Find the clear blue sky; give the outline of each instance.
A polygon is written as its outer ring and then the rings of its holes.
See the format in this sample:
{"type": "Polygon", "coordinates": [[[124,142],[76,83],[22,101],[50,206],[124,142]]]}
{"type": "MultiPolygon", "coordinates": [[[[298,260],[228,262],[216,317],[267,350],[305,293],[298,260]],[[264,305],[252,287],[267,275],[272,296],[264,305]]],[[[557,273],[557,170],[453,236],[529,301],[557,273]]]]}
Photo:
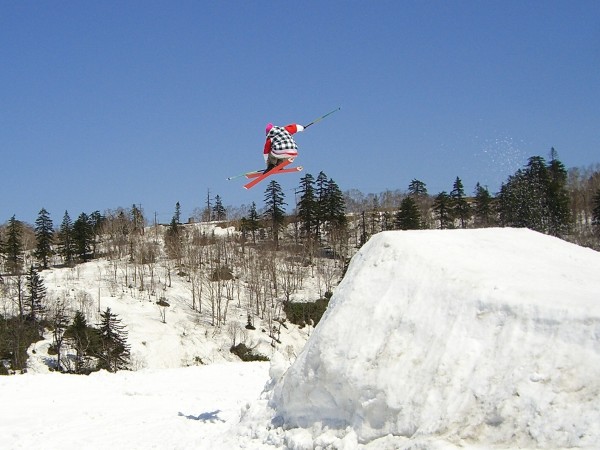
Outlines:
{"type": "MultiPolygon", "coordinates": [[[[432,195],[451,188],[458,175],[470,194],[478,180],[493,192],[533,154],[547,157],[552,146],[568,168],[600,163],[600,1],[175,1],[0,1],[0,196],[0,223],[13,216],[32,223],[43,206],[58,226],[66,209],[73,219],[83,212],[141,204],[147,216],[169,221],[179,200],[184,218],[205,202],[207,191],[221,196],[225,205],[264,204],[264,185],[245,192],[242,180],[225,181],[227,176],[263,167],[264,124],[306,123],[339,106],[342,110],[297,136],[301,156],[295,161],[315,176],[322,170],[344,190],[356,188],[365,193],[406,188],[413,177],[424,181],[432,195]]],[[[291,211],[300,174],[279,176],[291,211]]]]}

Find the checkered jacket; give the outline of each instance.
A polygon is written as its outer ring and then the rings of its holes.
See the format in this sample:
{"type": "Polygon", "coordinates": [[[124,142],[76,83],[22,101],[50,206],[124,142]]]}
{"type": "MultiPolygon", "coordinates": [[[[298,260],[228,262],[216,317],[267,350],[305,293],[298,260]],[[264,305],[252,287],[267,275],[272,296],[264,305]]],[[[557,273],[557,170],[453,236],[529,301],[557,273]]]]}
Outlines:
{"type": "Polygon", "coordinates": [[[298,151],[298,147],[292,136],[297,132],[303,131],[304,127],[302,125],[292,124],[284,127],[274,126],[267,135],[266,142],[264,148],[264,157],[267,158],[270,152],[275,157],[280,159],[297,157],[298,151]]]}

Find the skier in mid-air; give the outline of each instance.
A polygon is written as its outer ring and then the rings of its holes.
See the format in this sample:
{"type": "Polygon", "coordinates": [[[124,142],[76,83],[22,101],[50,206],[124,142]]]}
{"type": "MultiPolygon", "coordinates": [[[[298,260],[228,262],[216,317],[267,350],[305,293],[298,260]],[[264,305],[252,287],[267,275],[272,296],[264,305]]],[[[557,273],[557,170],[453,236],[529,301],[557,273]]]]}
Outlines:
{"type": "Polygon", "coordinates": [[[264,159],[267,166],[264,172],[267,172],[284,161],[295,158],[298,154],[298,147],[292,135],[296,133],[304,130],[304,126],[297,124],[291,124],[283,127],[275,126],[270,122],[266,127],[266,140],[263,152],[264,159]]]}
{"type": "Polygon", "coordinates": [[[295,133],[303,131],[310,126],[322,120],[342,108],[338,108],[314,120],[305,126],[298,124],[292,124],[281,127],[275,126],[270,122],[266,127],[266,140],[263,151],[264,160],[267,165],[266,169],[247,172],[226,178],[229,180],[243,176],[251,180],[243,186],[246,189],[250,189],[257,184],[266,178],[275,175],[298,172],[304,169],[302,166],[289,167],[298,155],[298,147],[293,137],[295,133]]]}

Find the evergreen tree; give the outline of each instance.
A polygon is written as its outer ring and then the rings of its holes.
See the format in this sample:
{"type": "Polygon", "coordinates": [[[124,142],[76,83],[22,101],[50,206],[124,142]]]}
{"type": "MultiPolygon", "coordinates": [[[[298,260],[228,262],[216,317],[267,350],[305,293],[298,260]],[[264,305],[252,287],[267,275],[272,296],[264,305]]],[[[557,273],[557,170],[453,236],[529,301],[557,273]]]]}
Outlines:
{"type": "Polygon", "coordinates": [[[440,225],[440,229],[452,228],[453,223],[452,218],[451,203],[451,199],[447,192],[443,191],[435,197],[433,208],[434,213],[440,225]]]}
{"type": "Polygon", "coordinates": [[[474,213],[475,225],[479,227],[488,227],[494,224],[492,202],[493,200],[487,188],[480,185],[478,182],[475,189],[475,198],[474,213]]]}
{"type": "Polygon", "coordinates": [[[427,191],[425,183],[419,180],[415,179],[413,179],[409,185],[408,190],[409,195],[416,197],[421,196],[427,196],[427,191]]]}
{"type": "Polygon", "coordinates": [[[219,195],[215,195],[215,203],[213,207],[213,216],[216,221],[224,221],[226,218],[226,210],[223,205],[221,199],[219,195]]]}
{"type": "Polygon", "coordinates": [[[458,176],[453,184],[453,188],[450,194],[451,201],[452,215],[452,219],[459,219],[460,228],[466,228],[467,222],[471,215],[470,208],[466,200],[465,195],[463,184],[460,178],[458,176]]]}
{"type": "Polygon", "coordinates": [[[66,329],[64,336],[76,353],[74,364],[75,362],[74,372],[80,374],[88,372],[88,360],[94,346],[94,329],[88,325],[84,315],[81,311],[76,311],[72,324],[66,329]]]}
{"type": "Polygon", "coordinates": [[[53,240],[54,236],[53,223],[47,211],[43,207],[39,212],[38,217],[35,222],[36,248],[34,252],[34,255],[41,264],[43,269],[48,269],[48,262],[53,253],[52,248],[53,240]]]}
{"type": "Polygon", "coordinates": [[[339,187],[331,177],[327,182],[325,194],[324,198],[322,200],[322,204],[319,208],[321,215],[322,221],[328,222],[330,229],[342,229],[346,227],[347,223],[345,208],[345,203],[343,195],[339,187]]]}
{"type": "Polygon", "coordinates": [[[180,237],[181,222],[180,221],[180,205],[178,201],[175,206],[175,211],[170,223],[169,227],[167,230],[167,238],[172,239],[179,239],[180,237]]]}
{"type": "Polygon", "coordinates": [[[33,266],[31,266],[26,278],[28,293],[28,302],[29,316],[34,322],[39,320],[41,315],[45,310],[43,302],[46,296],[46,289],[44,285],[43,280],[33,266]]]}
{"type": "Polygon", "coordinates": [[[144,228],[145,222],[143,214],[143,211],[134,204],[133,203],[131,211],[131,219],[133,231],[135,233],[144,234],[144,228]]]}
{"type": "Polygon", "coordinates": [[[314,177],[308,173],[300,179],[300,188],[301,196],[298,205],[298,216],[301,226],[301,230],[305,236],[310,236],[315,229],[317,221],[318,211],[318,205],[315,196],[315,182],[314,177]]]}
{"type": "Polygon", "coordinates": [[[165,236],[165,241],[167,252],[171,258],[176,258],[179,262],[182,256],[183,234],[181,231],[180,216],[180,205],[178,201],[175,206],[175,211],[165,236]]]}
{"type": "Polygon", "coordinates": [[[562,236],[570,231],[571,225],[571,214],[569,204],[569,193],[567,187],[567,172],[562,162],[558,160],[557,153],[553,147],[551,150],[551,160],[548,166],[549,182],[547,190],[549,221],[549,227],[548,232],[555,236],[562,236]]]}
{"type": "Polygon", "coordinates": [[[328,186],[328,179],[325,173],[322,170],[317,177],[315,184],[315,200],[317,204],[316,213],[315,230],[317,239],[320,240],[321,232],[321,226],[324,221],[324,215],[323,208],[327,194],[328,186]]]}
{"type": "Polygon", "coordinates": [[[429,195],[425,183],[417,179],[413,179],[408,187],[408,195],[414,199],[417,207],[421,215],[420,220],[420,228],[427,228],[430,220],[429,212],[432,205],[432,200],[429,195]]]}
{"type": "Polygon", "coordinates": [[[498,204],[501,223],[506,226],[525,227],[541,232],[562,235],[569,230],[571,220],[568,206],[568,192],[566,188],[566,172],[562,163],[553,157],[553,161],[547,166],[545,160],[539,156],[530,157],[526,169],[520,169],[502,185],[498,198],[498,204]]]}
{"type": "Polygon", "coordinates": [[[68,265],[72,263],[75,255],[75,244],[73,234],[73,225],[70,217],[68,211],[65,211],[58,234],[58,249],[59,253],[63,258],[64,262],[68,265]]]}
{"type": "Polygon", "coordinates": [[[527,227],[527,222],[525,219],[525,215],[521,212],[523,201],[522,199],[528,197],[528,188],[524,172],[520,169],[513,175],[509,176],[508,180],[502,184],[498,196],[498,210],[500,223],[502,226],[521,227],[527,227]]]}
{"type": "Polygon", "coordinates": [[[403,230],[415,230],[421,228],[421,215],[417,205],[413,197],[411,196],[407,196],[402,200],[399,211],[396,213],[395,220],[395,228],[403,230]]]}
{"type": "MultiPolygon", "coordinates": [[[[98,241],[98,238],[101,234],[106,219],[99,211],[95,211],[89,215],[89,220],[90,234],[91,256],[92,258],[96,258],[96,253],[98,241]]],[[[142,228],[140,232],[143,232],[143,226],[142,228]]]]}
{"type": "Polygon", "coordinates": [[[92,225],[89,217],[87,214],[82,212],[73,225],[73,233],[72,231],[75,252],[83,262],[84,261],[88,260],[91,256],[93,233],[92,225]]]}
{"type": "Polygon", "coordinates": [[[247,221],[247,229],[252,235],[253,243],[256,243],[256,232],[259,228],[260,224],[260,217],[257,211],[256,204],[257,203],[253,202],[252,203],[249,210],[249,215],[247,221]]]}
{"type": "Polygon", "coordinates": [[[127,337],[128,333],[125,329],[117,315],[112,313],[109,307],[101,315],[101,322],[98,330],[100,347],[97,355],[98,359],[98,368],[107,370],[111,372],[128,368],[130,356],[130,348],[127,342],[127,337]]]}
{"type": "Polygon", "coordinates": [[[21,222],[16,219],[14,214],[9,221],[6,231],[6,241],[4,245],[4,253],[6,260],[6,268],[10,274],[14,274],[18,275],[22,273],[23,259],[24,249],[23,251],[22,234],[22,230],[23,226],[21,222]]]}
{"type": "Polygon", "coordinates": [[[173,219],[176,224],[179,225],[181,224],[181,210],[180,203],[178,202],[176,202],[175,209],[175,211],[173,219]]]}
{"type": "Polygon", "coordinates": [[[544,158],[538,156],[530,157],[525,173],[525,180],[528,191],[525,198],[526,203],[521,210],[525,213],[524,218],[529,228],[542,232],[546,232],[549,224],[548,203],[547,192],[550,180],[548,170],[544,158]]]}
{"type": "Polygon", "coordinates": [[[285,218],[285,212],[283,208],[286,204],[284,201],[284,194],[278,182],[273,179],[269,184],[265,192],[265,209],[264,216],[271,224],[273,236],[276,247],[278,247],[279,239],[279,229],[283,226],[285,218]]]}

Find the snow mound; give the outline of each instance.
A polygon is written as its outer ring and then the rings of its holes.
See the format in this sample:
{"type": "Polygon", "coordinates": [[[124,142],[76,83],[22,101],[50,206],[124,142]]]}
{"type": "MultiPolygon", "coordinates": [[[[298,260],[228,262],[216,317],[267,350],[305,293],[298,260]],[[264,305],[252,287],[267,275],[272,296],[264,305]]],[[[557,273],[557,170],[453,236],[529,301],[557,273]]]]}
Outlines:
{"type": "Polygon", "coordinates": [[[600,447],[600,253],[525,229],[483,229],[475,230],[384,232],[375,236],[356,254],[325,315],[299,356],[272,390],[269,403],[276,416],[272,423],[283,425],[288,441],[301,431],[305,441],[307,431],[322,435],[338,429],[338,438],[365,444],[398,440],[395,448],[400,448],[400,442],[438,440],[457,445],[552,448],[563,447],[600,447]]]}

